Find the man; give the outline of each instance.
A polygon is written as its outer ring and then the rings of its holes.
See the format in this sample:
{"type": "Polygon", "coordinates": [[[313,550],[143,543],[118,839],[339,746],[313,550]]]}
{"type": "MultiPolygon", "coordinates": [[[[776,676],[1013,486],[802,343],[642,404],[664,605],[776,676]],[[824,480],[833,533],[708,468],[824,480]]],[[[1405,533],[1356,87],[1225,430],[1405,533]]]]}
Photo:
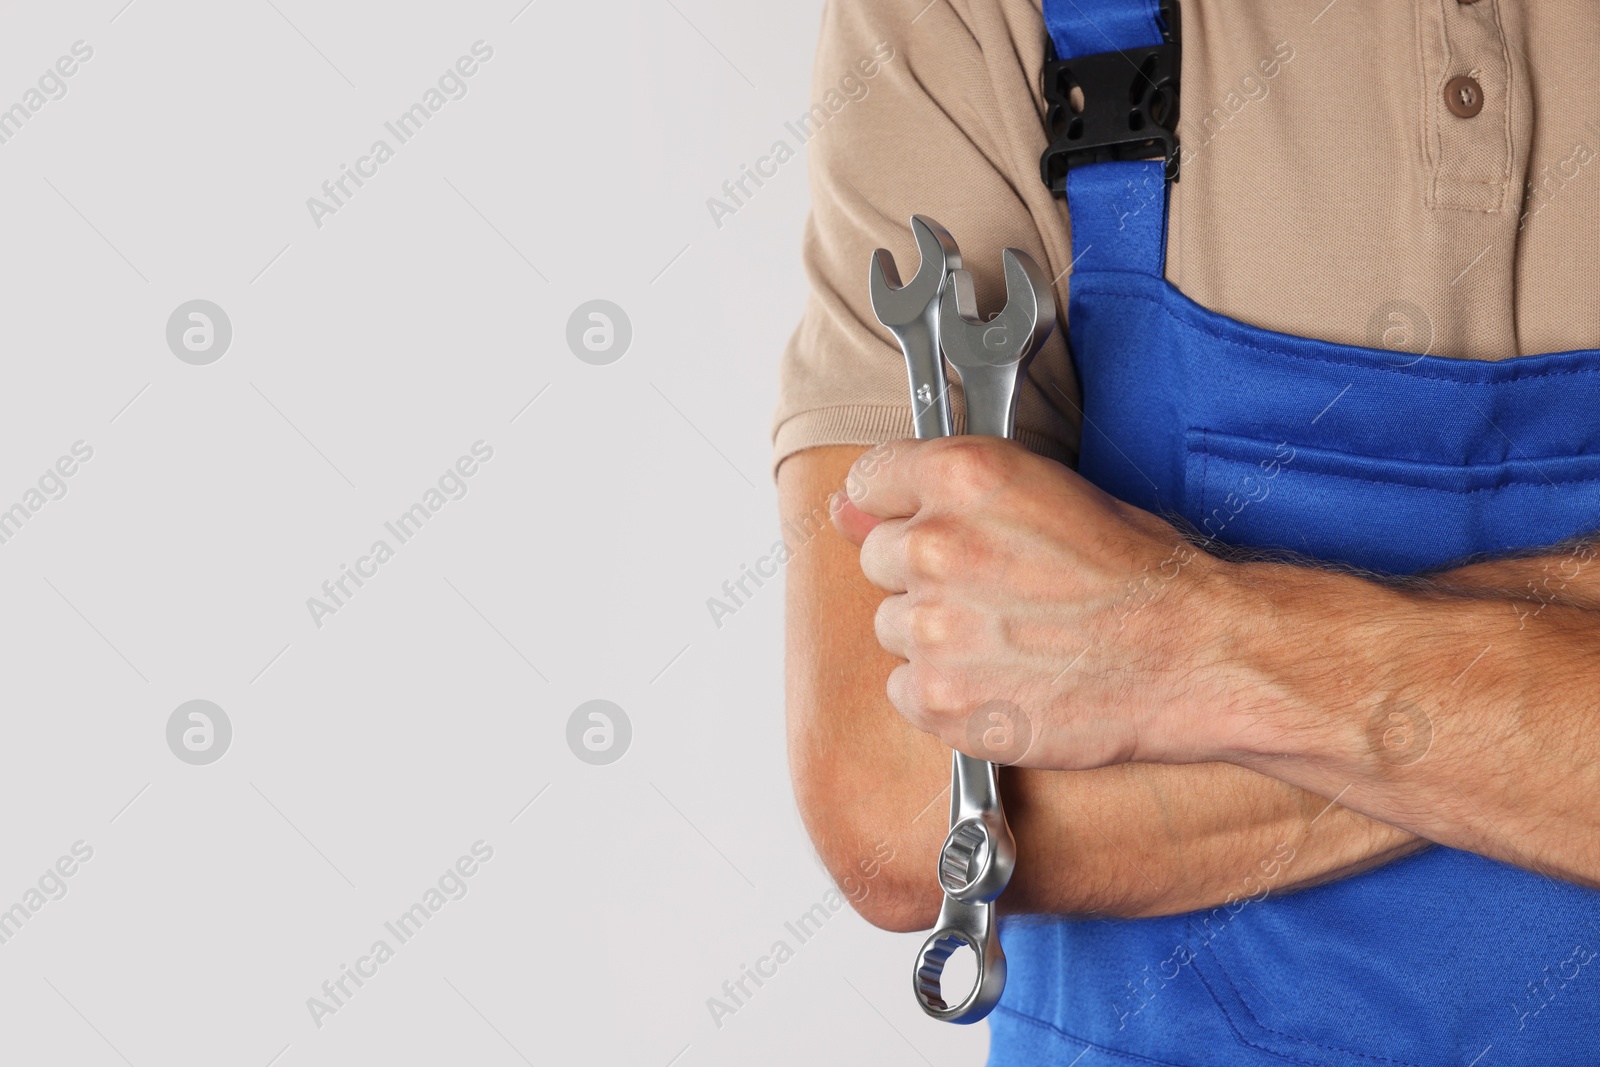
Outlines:
{"type": "MultiPolygon", "coordinates": [[[[909,932],[933,925],[951,746],[990,759],[987,721],[1009,730],[1002,787],[1020,858],[1001,907],[1011,983],[992,1019],[991,1064],[1600,1064],[1600,548],[1585,538],[1600,526],[1600,207],[1600,22],[1584,0],[1311,0],[1188,0],[1182,6],[1178,177],[1169,184],[1161,161],[1088,164],[1070,172],[1065,203],[1043,184],[1045,20],[1028,0],[829,4],[816,69],[819,88],[878,55],[868,94],[834,116],[811,140],[810,305],[786,355],[774,436],[781,505],[790,529],[822,531],[791,550],[787,711],[796,799],[819,853],[841,880],[894,848],[857,908],[878,927],[909,932]],[[1022,247],[1053,277],[1072,340],[1053,339],[1033,364],[1019,406],[1017,444],[976,438],[913,442],[900,352],[872,317],[864,278],[872,247],[915,262],[905,219],[916,211],[953,231],[987,312],[1001,304],[1000,246],[1022,247]]],[[[1058,54],[1126,52],[1172,31],[1153,3],[1048,2],[1058,54]]]]}

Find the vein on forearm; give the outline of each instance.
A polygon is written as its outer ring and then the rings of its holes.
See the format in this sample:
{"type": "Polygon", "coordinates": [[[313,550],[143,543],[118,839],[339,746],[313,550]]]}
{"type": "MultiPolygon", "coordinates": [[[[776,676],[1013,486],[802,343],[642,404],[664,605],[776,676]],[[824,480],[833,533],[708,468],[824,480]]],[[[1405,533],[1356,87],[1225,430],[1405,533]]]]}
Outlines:
{"type": "Polygon", "coordinates": [[[1343,574],[1270,564],[1250,565],[1249,587],[1273,608],[1246,643],[1274,694],[1245,733],[1237,762],[1330,797],[1338,792],[1347,806],[1435,841],[1573,881],[1600,886],[1600,731],[1591,730],[1600,700],[1600,574],[1593,540],[1581,538],[1537,556],[1479,562],[1414,581],[1382,584],[1343,574]],[[1397,736],[1423,742],[1398,754],[1390,742],[1397,736]]]}
{"type": "Polygon", "coordinates": [[[1213,763],[1178,766],[1135,764],[1074,772],[1007,772],[1007,805],[1027,855],[1002,903],[1008,911],[1067,913],[1082,917],[1150,917],[1210,908],[1267,892],[1278,895],[1359,873],[1427,846],[1419,837],[1326,802],[1323,798],[1241,767],[1213,763]]]}

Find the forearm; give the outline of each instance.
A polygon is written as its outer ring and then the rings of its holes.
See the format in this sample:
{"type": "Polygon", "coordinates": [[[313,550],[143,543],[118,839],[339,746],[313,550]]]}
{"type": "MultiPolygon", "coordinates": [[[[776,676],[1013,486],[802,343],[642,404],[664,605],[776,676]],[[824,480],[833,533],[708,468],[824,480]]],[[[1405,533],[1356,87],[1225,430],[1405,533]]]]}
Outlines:
{"type": "Polygon", "coordinates": [[[1423,839],[1330,802],[1321,796],[1243,768],[1220,763],[1167,766],[1137,763],[1088,771],[1057,772],[1013,769],[1003,772],[1008,815],[1024,858],[1001,905],[1007,912],[1144,917],[1212,908],[1238,899],[1285,893],[1354,875],[1427,847],[1423,839]]]}
{"type": "Polygon", "coordinates": [[[1518,618],[1541,614],[1551,607],[1561,605],[1600,610],[1600,579],[1595,564],[1600,558],[1600,538],[1588,536],[1572,539],[1534,554],[1490,560],[1438,573],[1418,583],[1419,589],[1513,601],[1518,618]]]}
{"type": "Polygon", "coordinates": [[[1235,708],[1227,758],[1434,841],[1577,882],[1600,886],[1600,695],[1600,624],[1591,552],[1582,545],[1539,558],[1477,564],[1415,585],[1385,586],[1348,575],[1270,564],[1230,565],[1226,580],[1238,593],[1228,616],[1254,620],[1233,629],[1226,657],[1255,674],[1257,681],[1240,687],[1255,694],[1235,708]]]}
{"type": "MultiPolygon", "coordinates": [[[[1256,772],[1220,763],[1177,766],[1142,764],[1066,772],[1006,768],[1000,773],[1008,818],[1018,840],[1019,864],[1001,907],[1011,913],[1141,917],[1209,908],[1267,891],[1282,893],[1357,873],[1424,847],[1423,839],[1256,772]]],[[[870,641],[871,603],[852,598],[828,609],[829,624],[806,628],[822,647],[790,650],[789,746],[797,800],[811,836],[836,880],[863,883],[862,912],[879,925],[904,931],[932,928],[942,897],[934,876],[939,848],[948,827],[950,752],[939,741],[908,726],[884,697],[886,677],[896,662],[870,641]],[[864,867],[891,856],[869,883],[864,867]]],[[[797,558],[790,566],[791,614],[807,615],[803,583],[793,571],[809,564],[797,558]]]]}
{"type": "MultiPolygon", "coordinates": [[[[901,719],[885,696],[886,680],[897,662],[874,640],[874,616],[883,594],[861,576],[856,549],[817,518],[860,450],[825,448],[786,463],[779,482],[792,555],[788,568],[788,721],[791,770],[801,813],[824,861],[863,913],[880,926],[909,930],[931,927],[941,902],[934,872],[948,817],[949,748],[901,719]]],[[[1423,846],[1418,838],[1341,808],[1314,794],[1241,768],[1207,764],[1176,767],[1137,765],[1082,772],[1001,771],[1008,816],[1019,841],[1019,867],[1001,906],[1011,912],[1129,916],[1176,913],[1343,877],[1423,846]]]]}

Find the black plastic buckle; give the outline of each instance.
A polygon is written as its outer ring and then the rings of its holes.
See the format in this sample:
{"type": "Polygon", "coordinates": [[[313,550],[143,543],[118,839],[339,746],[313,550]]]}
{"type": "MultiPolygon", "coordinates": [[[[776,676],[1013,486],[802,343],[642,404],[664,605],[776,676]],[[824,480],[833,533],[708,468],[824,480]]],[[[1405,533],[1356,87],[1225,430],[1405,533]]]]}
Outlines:
{"type": "Polygon", "coordinates": [[[1178,142],[1177,133],[1181,40],[1178,0],[1162,0],[1163,43],[1152,47],[1057,59],[1053,41],[1048,41],[1042,92],[1047,105],[1045,124],[1050,143],[1041,158],[1041,177],[1055,195],[1065,195],[1066,175],[1072,167],[1099,162],[1164,158],[1168,181],[1178,179],[1178,142]],[[1080,92],[1081,108],[1073,105],[1073,90],[1080,92]]]}

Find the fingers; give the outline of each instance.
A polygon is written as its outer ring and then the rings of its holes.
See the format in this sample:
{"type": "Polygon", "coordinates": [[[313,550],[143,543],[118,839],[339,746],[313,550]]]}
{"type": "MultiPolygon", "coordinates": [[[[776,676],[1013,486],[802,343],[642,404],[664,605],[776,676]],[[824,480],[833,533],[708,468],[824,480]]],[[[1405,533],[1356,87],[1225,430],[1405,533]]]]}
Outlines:
{"type": "Polygon", "coordinates": [[[913,516],[918,509],[918,488],[911,459],[936,441],[900,440],[876,447],[860,457],[852,467],[846,480],[845,490],[852,505],[863,514],[880,519],[913,516]]]}
{"type": "Polygon", "coordinates": [[[909,662],[898,666],[891,672],[887,684],[887,695],[891,704],[908,724],[921,731],[940,738],[955,748],[956,732],[951,726],[960,720],[960,706],[954,699],[948,679],[926,662],[909,662]]]}
{"type": "Polygon", "coordinates": [[[860,564],[863,574],[872,584],[889,593],[904,593],[908,590],[905,547],[907,519],[873,520],[874,526],[861,543],[860,564]]]}
{"type": "Polygon", "coordinates": [[[844,538],[860,548],[867,536],[881,520],[857,509],[842,489],[830,501],[830,511],[835,528],[844,538]]]}
{"type": "Polygon", "coordinates": [[[882,601],[874,617],[875,637],[881,647],[891,655],[909,661],[914,647],[906,623],[906,617],[909,599],[904,593],[888,596],[882,601]]]}
{"type": "Polygon", "coordinates": [[[933,733],[930,722],[920,714],[922,706],[918,696],[920,688],[918,681],[918,669],[908,662],[897,666],[889,676],[886,689],[891,706],[912,726],[926,733],[933,733]]]}
{"type": "Polygon", "coordinates": [[[911,517],[925,508],[933,510],[974,506],[1003,486],[1014,474],[1020,458],[1030,455],[1019,444],[999,438],[979,436],[961,436],[928,440],[901,440],[876,448],[862,456],[852,468],[845,487],[851,504],[863,514],[881,519],[911,517]]]}
{"type": "Polygon", "coordinates": [[[901,440],[881,444],[859,456],[846,476],[845,487],[829,504],[835,529],[847,539],[859,547],[879,521],[889,515],[883,511],[863,509],[857,503],[873,492],[869,480],[879,478],[884,465],[899,452],[919,443],[914,440],[901,440]]]}
{"type": "Polygon", "coordinates": [[[894,594],[882,600],[874,618],[875,637],[885,651],[930,672],[940,683],[944,701],[956,701],[960,694],[962,681],[970,677],[974,668],[972,650],[983,638],[984,621],[960,606],[946,602],[931,602],[914,594],[894,594]]]}

